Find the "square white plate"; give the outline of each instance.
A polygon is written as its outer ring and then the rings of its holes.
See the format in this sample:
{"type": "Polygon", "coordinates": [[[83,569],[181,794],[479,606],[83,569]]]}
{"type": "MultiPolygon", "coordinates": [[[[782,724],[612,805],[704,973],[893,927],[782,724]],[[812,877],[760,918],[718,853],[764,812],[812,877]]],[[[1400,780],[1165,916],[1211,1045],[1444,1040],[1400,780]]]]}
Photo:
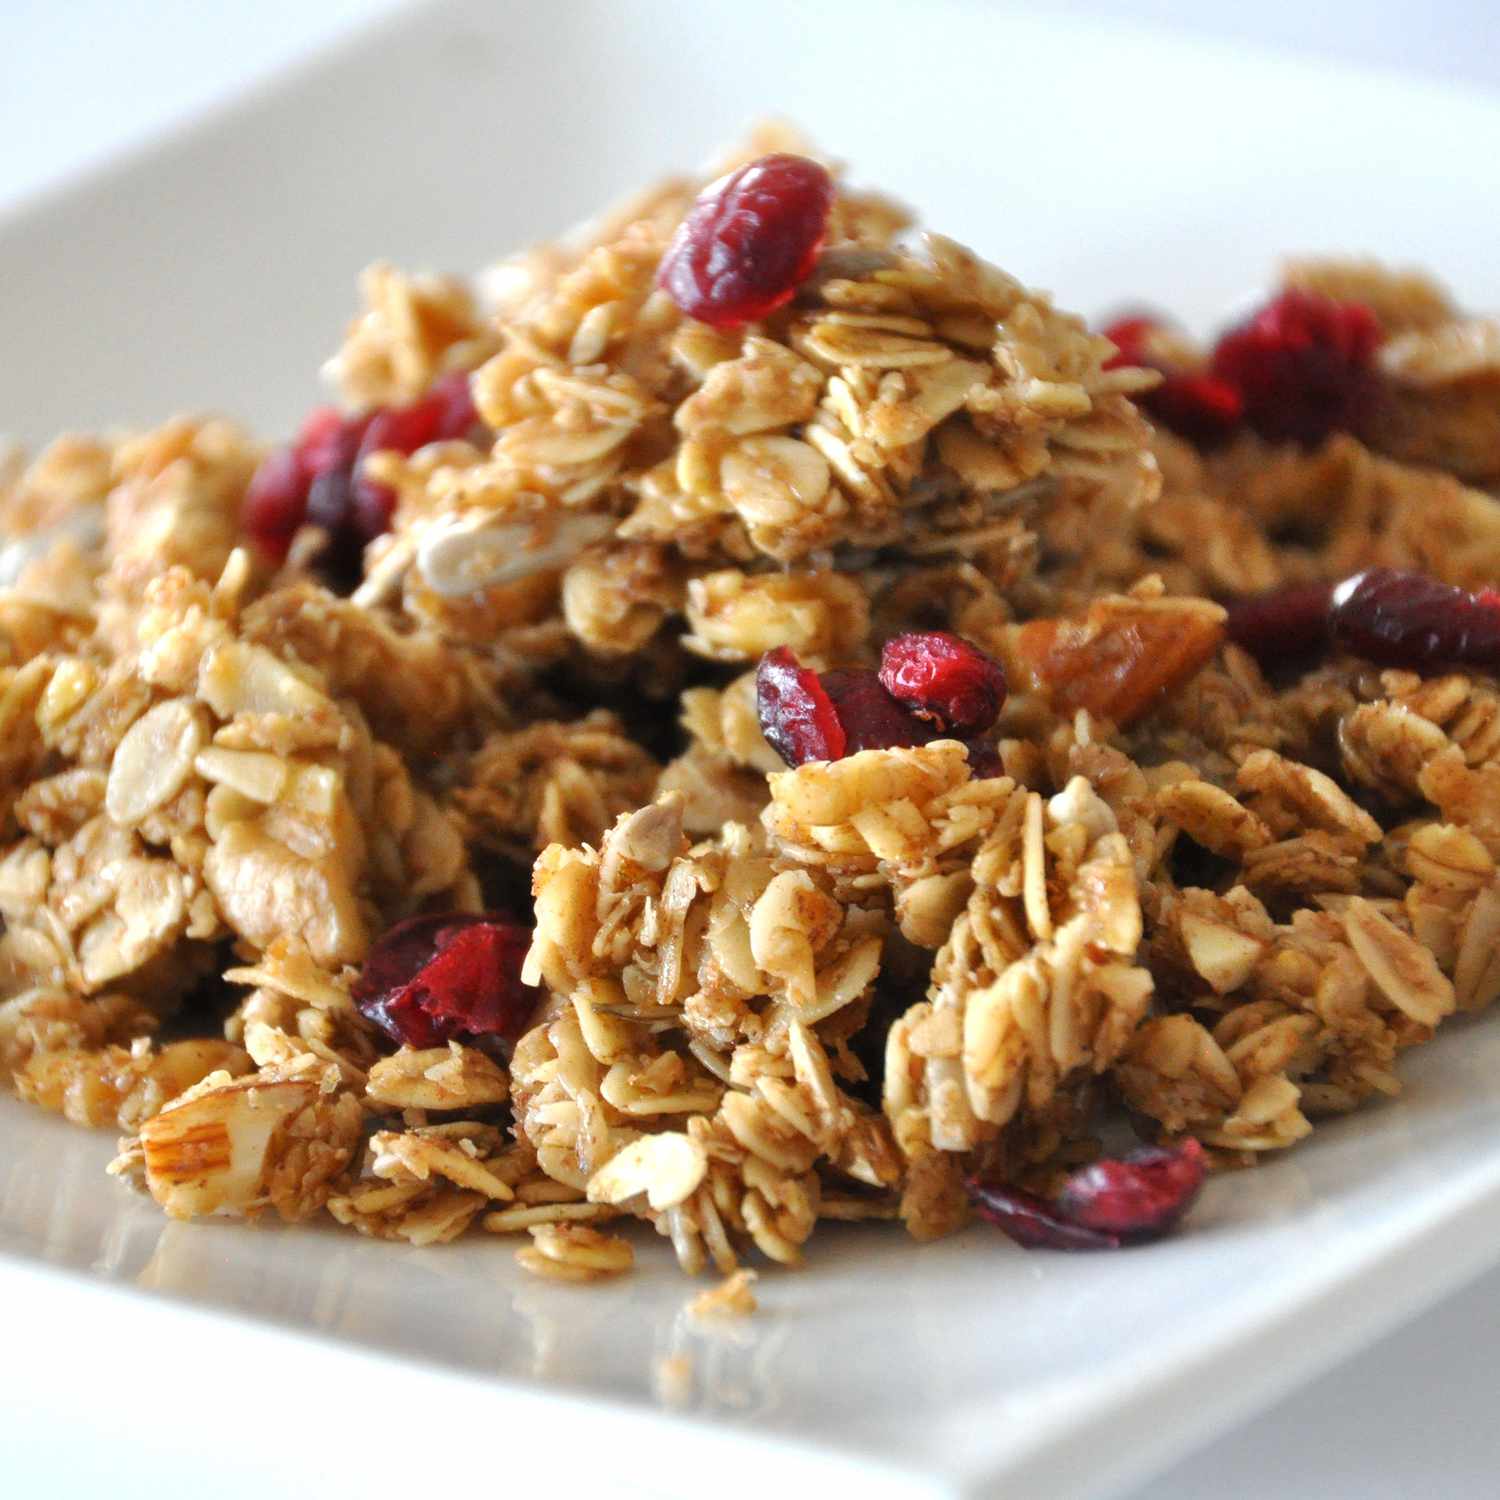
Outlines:
{"type": "MultiPolygon", "coordinates": [[[[1262,1170],[1213,1182],[1183,1238],[1113,1257],[1029,1255],[980,1230],[920,1251],[890,1231],[820,1231],[806,1272],[764,1276],[761,1317],[717,1338],[691,1329],[679,1314],[690,1289],[647,1235],[636,1277],[583,1292],[534,1282],[488,1237],[424,1253],[317,1230],[171,1224],[100,1177],[111,1144],[0,1099],[0,1274],[16,1412],[51,1422],[66,1402],[169,1481],[213,1467],[218,1494],[248,1495],[293,1473],[327,1493],[548,1483],[552,1492],[754,1495],[848,1482],[875,1496],[1102,1494],[1145,1473],[1407,1316],[1492,1261],[1500,1217],[1500,1026],[1460,1025],[1408,1064],[1405,1100],[1319,1131],[1312,1144],[1262,1170]]],[[[971,3],[680,5],[654,0],[539,5],[470,2],[408,14],[233,108],[0,224],[0,425],[37,440],[58,429],[214,405],[283,431],[315,397],[314,374],[353,309],[353,276],[367,259],[462,269],[562,228],[667,166],[700,161],[757,114],[783,113],[942,228],[1083,311],[1153,300],[1204,326],[1265,281],[1280,252],[1355,247],[1439,267],[1468,302],[1500,302],[1500,274],[1475,210],[1500,189],[1500,106],[1421,84],[971,3]]]]}

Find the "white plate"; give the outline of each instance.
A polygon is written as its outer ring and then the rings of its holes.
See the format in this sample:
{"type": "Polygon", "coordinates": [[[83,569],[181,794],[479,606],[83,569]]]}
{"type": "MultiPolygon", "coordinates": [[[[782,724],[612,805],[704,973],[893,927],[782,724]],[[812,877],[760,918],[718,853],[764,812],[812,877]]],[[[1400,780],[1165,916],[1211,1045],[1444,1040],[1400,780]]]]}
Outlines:
{"type": "MultiPolygon", "coordinates": [[[[611,1493],[758,1495],[856,1481],[864,1495],[1099,1495],[1145,1474],[1488,1265],[1500,1220],[1500,1026],[1458,1026],[1408,1064],[1405,1100],[1320,1131],[1312,1144],[1263,1170],[1214,1182],[1184,1238],[1113,1257],[1028,1255],[981,1231],[919,1250],[889,1231],[820,1231],[806,1272],[763,1278],[764,1315],[733,1335],[695,1333],[678,1315],[688,1288],[647,1235],[634,1279],[585,1292],[533,1282],[488,1238],[423,1253],[315,1230],[171,1225],[100,1177],[110,1144],[0,1100],[0,1291],[8,1316],[8,1378],[35,1412],[64,1400],[179,1478],[214,1463],[226,1494],[290,1473],[316,1475],[324,1492],[547,1482],[559,1494],[603,1482],[611,1493]],[[684,1375],[681,1410],[658,1399],[663,1360],[684,1375]]],[[[1355,247],[1440,266],[1468,301],[1499,301],[1495,260],[1474,213],[1500,190],[1500,107],[1430,86],[974,5],[475,3],[407,16],[239,106],[0,225],[0,414],[31,439],[70,424],[153,419],[181,406],[220,405],[277,431],[314,399],[314,372],[353,308],[352,276],[367,258],[458,268],[561,228],[665,165],[699,160],[756,114],[781,111],[949,231],[1088,312],[1148,298],[1203,324],[1260,282],[1284,250],[1355,247]]]]}

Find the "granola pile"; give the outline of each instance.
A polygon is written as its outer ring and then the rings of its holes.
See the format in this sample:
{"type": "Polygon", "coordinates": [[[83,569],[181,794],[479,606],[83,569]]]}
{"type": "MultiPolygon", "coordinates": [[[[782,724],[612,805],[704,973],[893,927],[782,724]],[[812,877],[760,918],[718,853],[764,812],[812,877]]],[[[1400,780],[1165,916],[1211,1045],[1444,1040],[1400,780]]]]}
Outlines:
{"type": "Polygon", "coordinates": [[[152,432],[70,438],[0,467],[0,1072],[24,1100],[126,1135],[111,1168],[174,1215],[328,1217],[363,1234],[429,1245],[475,1230],[521,1239],[520,1264],[548,1278],[588,1282],[632,1267],[624,1220],[650,1222],[687,1270],[736,1275],[714,1306],[753,1307],[746,1257],[796,1264],[819,1219],[899,1220],[920,1240],[957,1230],[995,1184],[1046,1210],[1122,1121],[1154,1147],[1204,1149],[1211,1166],[1245,1165],[1399,1085],[1399,1054],[1500,995],[1500,598],[1500,354],[1500,324],[1467,316],[1429,279],[1362,261],[1290,264],[1276,300],[1211,350],[1143,317],[1101,334],[948,239],[911,236],[907,214],[760,135],[728,163],[730,187],[674,180],[582,233],[464,282],[375,267],[331,375],[342,400],[276,451],[222,419],[179,418],[152,432]],[[957,638],[1000,686],[973,723],[888,693],[891,646],[957,638]],[[1389,569],[1398,613],[1417,576],[1449,585],[1387,659],[1345,628],[1351,577],[1389,569]],[[757,283],[743,237],[775,222],[786,285],[757,283]],[[818,741],[765,686],[769,661],[824,719],[818,741]],[[706,279],[711,251],[740,254],[733,287],[706,279]]]}

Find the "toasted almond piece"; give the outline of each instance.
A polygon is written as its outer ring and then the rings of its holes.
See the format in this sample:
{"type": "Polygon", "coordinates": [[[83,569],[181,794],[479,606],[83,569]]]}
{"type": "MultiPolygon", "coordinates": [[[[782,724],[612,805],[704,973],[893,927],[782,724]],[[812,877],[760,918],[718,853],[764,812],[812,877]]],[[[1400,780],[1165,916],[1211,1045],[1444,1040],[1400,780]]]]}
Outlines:
{"type": "Polygon", "coordinates": [[[1351,947],[1374,983],[1392,1004],[1420,1025],[1435,1026],[1456,1007],[1453,986],[1441,972],[1432,953],[1394,925],[1365,898],[1353,898],[1344,912],[1344,925],[1351,947]]]}
{"type": "Polygon", "coordinates": [[[217,785],[224,785],[255,803],[270,804],[280,797],[288,779],[289,765],[284,759],[263,751],[227,749],[221,746],[211,746],[198,753],[194,765],[199,774],[217,785]]]}
{"type": "Polygon", "coordinates": [[[105,793],[105,808],[112,821],[120,826],[132,826],[166,803],[180,791],[193,771],[195,757],[208,738],[202,710],[184,699],[172,699],[152,707],[128,729],[114,752],[105,793]]]}
{"type": "Polygon", "coordinates": [[[1224,637],[1224,610],[1202,600],[1143,600],[1107,598],[1094,602],[1083,620],[1038,619],[1020,627],[1011,640],[1009,668],[1014,682],[1027,684],[1049,698],[1055,710],[1068,712],[1081,708],[1123,727],[1149,712],[1164,698],[1187,682],[1213,655],[1224,637]]]}
{"type": "Polygon", "coordinates": [[[1184,912],[1180,919],[1179,930],[1190,961],[1195,971],[1219,994],[1227,994],[1247,981],[1265,950],[1265,943],[1235,927],[1192,912],[1184,912]]]}
{"type": "Polygon", "coordinates": [[[261,1196],[261,1187],[273,1136],[281,1126],[319,1098],[319,1081],[316,1076],[267,1082],[251,1077],[232,1081],[228,1073],[210,1074],[196,1089],[143,1124],[140,1134],[148,1190],[172,1218],[187,1218],[206,1214],[242,1212],[261,1196]]]}
{"type": "Polygon", "coordinates": [[[203,660],[199,673],[198,694],[218,716],[227,720],[240,713],[276,713],[295,717],[338,718],[337,711],[329,699],[263,646],[228,640],[212,650],[203,660]]]}
{"type": "Polygon", "coordinates": [[[623,1148],[592,1175],[586,1187],[589,1201],[616,1205],[644,1192],[650,1208],[661,1211],[683,1203],[699,1186],[707,1171],[707,1154],[696,1140],[675,1131],[644,1136],[623,1148]]]}

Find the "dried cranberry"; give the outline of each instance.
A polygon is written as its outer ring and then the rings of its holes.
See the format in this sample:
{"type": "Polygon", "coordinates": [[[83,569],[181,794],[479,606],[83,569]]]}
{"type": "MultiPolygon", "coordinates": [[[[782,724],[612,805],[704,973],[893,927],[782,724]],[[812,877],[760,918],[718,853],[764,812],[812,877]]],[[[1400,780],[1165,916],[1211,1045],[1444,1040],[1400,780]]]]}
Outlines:
{"type": "Polygon", "coordinates": [[[1132,1151],[1122,1158],[1101,1158],[1071,1174],[1055,1201],[1059,1214],[1069,1222],[1096,1231],[1134,1239],[1159,1236],[1172,1227],[1195,1201],[1207,1173],[1203,1149],[1198,1141],[1189,1137],[1175,1148],[1147,1147],[1132,1151]]]}
{"type": "Polygon", "coordinates": [[[1006,695],[1006,681],[1001,664],[961,637],[940,630],[904,633],[889,640],[883,646],[879,679],[888,692],[917,716],[932,723],[941,732],[960,736],[977,734],[993,726],[1006,695]]]}
{"type": "Polygon", "coordinates": [[[366,457],[375,452],[392,449],[407,455],[432,442],[468,436],[478,424],[467,371],[442,376],[419,400],[347,418],[334,407],[317,407],[306,417],[292,446],[269,454],[251,480],[241,516],[249,537],[272,558],[283,560],[296,529],[306,524],[320,527],[329,538],[317,561],[319,569],[337,584],[352,584],[359,579],[363,546],[390,528],[396,497],[391,490],[359,472],[366,457]]]}
{"type": "Polygon", "coordinates": [[[387,450],[410,454],[436,439],[442,411],[441,402],[429,396],[408,405],[383,408],[374,414],[363,432],[356,461],[360,462],[371,453],[387,450]]]}
{"type": "Polygon", "coordinates": [[[921,721],[886,690],[877,671],[866,668],[835,669],[822,675],[821,682],[834,706],[847,740],[845,753],[851,754],[861,750],[899,748],[923,744],[936,737],[932,726],[921,721]]]}
{"type": "Polygon", "coordinates": [[[1101,1249],[1120,1248],[1124,1241],[1119,1236],[1089,1229],[1066,1220],[1045,1200],[1035,1195],[1001,1185],[991,1185],[975,1181],[969,1184],[970,1196],[980,1216],[1000,1228],[1012,1239],[1026,1248],[1083,1249],[1101,1249]]]}
{"type": "Polygon", "coordinates": [[[293,446],[309,480],[327,469],[350,463],[356,453],[369,417],[346,418],[335,406],[315,407],[303,421],[293,446]]]}
{"type": "Polygon", "coordinates": [[[1148,1242],[1166,1234],[1180,1221],[1199,1195],[1206,1172],[1203,1148],[1191,1138],[1172,1148],[1146,1147],[1119,1158],[1102,1158],[1072,1174],[1052,1202],[1006,1186],[970,1180],[969,1191],[978,1213],[1027,1248],[1110,1249],[1148,1242]]]}
{"type": "Polygon", "coordinates": [[[1000,776],[1003,772],[1003,765],[997,745],[991,740],[980,738],[964,740],[968,755],[968,761],[971,778],[977,780],[1000,776]]]}
{"type": "Polygon", "coordinates": [[[1180,369],[1154,352],[1153,341],[1164,329],[1155,319],[1143,315],[1116,320],[1103,331],[1120,351],[1105,363],[1105,370],[1131,365],[1154,369],[1164,376],[1159,386],[1135,398],[1160,424],[1206,449],[1221,444],[1241,425],[1244,405],[1238,392],[1225,381],[1211,374],[1180,369]]]}
{"type": "Polygon", "coordinates": [[[1145,394],[1141,401],[1150,414],[1164,426],[1202,448],[1220,446],[1240,427],[1244,413],[1243,401],[1237,390],[1225,381],[1211,374],[1167,374],[1157,388],[1145,394]]]}
{"type": "Polygon", "coordinates": [[[456,440],[466,438],[481,423],[473,400],[470,373],[466,371],[455,371],[439,378],[432,386],[427,398],[437,405],[437,421],[433,441],[456,440]]]}
{"type": "Polygon", "coordinates": [[[355,481],[351,469],[339,466],[318,474],[309,487],[305,518],[305,524],[320,528],[327,538],[316,557],[316,566],[327,581],[342,592],[356,587],[361,574],[363,545],[367,539],[360,535],[355,522],[357,502],[355,481]]]}
{"type": "Polygon", "coordinates": [[[796,287],[811,273],[825,235],[835,189],[827,170],[817,163],[796,155],[772,154],[740,168],[706,190],[677,229],[661,263],[657,282],[687,316],[718,327],[736,326],[763,317],[792,298],[796,287]]]}
{"type": "Polygon", "coordinates": [[[408,455],[430,443],[467,437],[479,423],[472,397],[468,372],[460,371],[441,377],[421,399],[404,406],[384,408],[374,414],[364,431],[354,463],[355,476],[350,527],[362,545],[389,530],[396,503],[394,491],[363,473],[364,462],[371,454],[386,450],[408,455]]]}
{"type": "Polygon", "coordinates": [[[353,506],[350,515],[350,529],[361,545],[365,544],[390,530],[398,497],[388,486],[360,477],[355,481],[353,506]]]}
{"type": "Polygon", "coordinates": [[[338,466],[319,472],[309,485],[305,519],[305,523],[323,529],[335,544],[343,538],[343,534],[350,521],[354,500],[354,484],[352,472],[348,467],[338,466]]]}
{"type": "Polygon", "coordinates": [[[1117,318],[1103,329],[1103,335],[1116,346],[1117,353],[1105,361],[1103,368],[1109,370],[1124,367],[1160,368],[1151,349],[1152,338],[1162,329],[1162,323],[1148,314],[1117,318]]]}
{"type": "Polygon", "coordinates": [[[241,525],[254,544],[277,561],[284,559],[293,537],[304,520],[308,494],[308,481],[296,452],[289,447],[272,451],[259,465],[246,491],[241,513],[241,525]]]}
{"type": "MultiPolygon", "coordinates": [[[[845,668],[819,673],[801,666],[788,648],[778,648],[763,655],[757,674],[757,698],[760,723],[766,738],[789,765],[796,766],[811,760],[832,760],[864,750],[902,748],[926,744],[948,732],[896,699],[883,684],[884,669],[845,668]]],[[[960,735],[969,750],[973,776],[999,775],[999,755],[993,743],[960,735]]],[[[973,653],[994,670],[981,675],[988,691],[1001,669],[955,637],[932,633],[973,653]]],[[[978,701],[971,684],[961,682],[956,671],[948,682],[964,689],[953,700],[971,706],[978,701]]]]}
{"type": "MultiPolygon", "coordinates": [[[[319,525],[329,533],[329,558],[334,570],[347,575],[356,544],[344,535],[353,504],[352,488],[345,480],[357,458],[371,416],[346,418],[332,407],[319,407],[307,416],[292,446],[274,451],[263,461],[250,481],[240,517],[248,537],[274,560],[283,561],[295,532],[305,524],[319,525]]],[[[357,577],[358,560],[355,555],[353,565],[357,577]]]]}
{"type": "Polygon", "coordinates": [[[1328,643],[1333,586],[1327,582],[1295,585],[1232,601],[1227,607],[1227,637],[1254,656],[1263,667],[1269,668],[1306,658],[1323,650],[1328,643]]]}
{"type": "Polygon", "coordinates": [[[390,929],[373,947],[351,992],[358,1010],[397,1043],[420,1048],[438,1046],[458,1037],[513,1039],[521,1034],[540,998],[540,991],[521,982],[521,968],[530,939],[525,930],[502,913],[432,915],[413,918],[390,929]]]}
{"type": "Polygon", "coordinates": [[[1247,423],[1265,438],[1314,446],[1335,430],[1360,431],[1367,426],[1381,389],[1372,359],[1383,335],[1374,313],[1362,303],[1344,302],[1304,290],[1288,290],[1221,337],[1212,356],[1212,372],[1240,392],[1247,423]]]}
{"type": "Polygon", "coordinates": [[[1423,668],[1445,665],[1463,665],[1500,673],[1500,594],[1488,589],[1474,594],[1415,572],[1374,567],[1341,583],[1333,592],[1330,616],[1332,638],[1338,647],[1384,666],[1423,668]]]}
{"type": "Polygon", "coordinates": [[[815,671],[801,666],[790,648],[781,647],[763,654],[756,675],[757,708],[760,725],[766,739],[788,765],[794,767],[816,760],[837,760],[846,753],[847,740],[836,709],[815,671]]]}

